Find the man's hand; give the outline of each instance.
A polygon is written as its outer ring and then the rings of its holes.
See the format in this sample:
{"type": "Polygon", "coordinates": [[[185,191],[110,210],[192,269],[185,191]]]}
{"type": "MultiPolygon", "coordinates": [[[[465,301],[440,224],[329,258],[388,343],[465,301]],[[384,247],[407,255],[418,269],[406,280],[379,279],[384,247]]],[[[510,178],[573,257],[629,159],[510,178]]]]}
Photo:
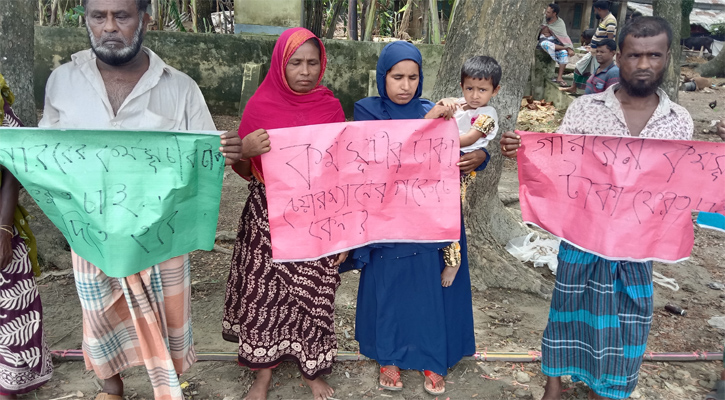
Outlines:
{"type": "Polygon", "coordinates": [[[12,239],[12,235],[4,230],[0,230],[0,271],[1,271],[8,267],[11,263],[13,254],[12,249],[12,245],[11,241],[12,239]]]}
{"type": "Polygon", "coordinates": [[[500,140],[501,150],[503,155],[510,158],[516,158],[518,149],[521,145],[520,136],[512,131],[508,131],[503,134],[500,140]]]}
{"type": "Polygon", "coordinates": [[[225,166],[233,165],[240,161],[243,158],[242,153],[243,152],[242,145],[242,140],[236,132],[228,131],[221,135],[221,141],[222,147],[219,148],[225,158],[225,166]]]}
{"type": "Polygon", "coordinates": [[[717,133],[724,142],[725,140],[725,120],[721,120],[717,123],[716,128],[717,126],[717,133]]]}
{"type": "Polygon", "coordinates": [[[486,153],[482,150],[475,150],[475,151],[467,153],[461,156],[457,164],[462,174],[466,174],[470,173],[480,166],[485,161],[487,157],[486,153]]]}

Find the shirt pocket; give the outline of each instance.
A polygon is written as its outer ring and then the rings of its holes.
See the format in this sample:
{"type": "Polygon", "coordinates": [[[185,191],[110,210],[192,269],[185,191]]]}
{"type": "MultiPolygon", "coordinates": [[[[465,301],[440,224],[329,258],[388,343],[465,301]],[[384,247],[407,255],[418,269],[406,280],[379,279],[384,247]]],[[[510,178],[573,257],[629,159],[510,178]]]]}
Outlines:
{"type": "Polygon", "coordinates": [[[148,109],[145,109],[142,116],[139,121],[139,128],[143,129],[164,130],[177,130],[179,125],[177,120],[168,117],[163,115],[158,114],[148,109]]]}

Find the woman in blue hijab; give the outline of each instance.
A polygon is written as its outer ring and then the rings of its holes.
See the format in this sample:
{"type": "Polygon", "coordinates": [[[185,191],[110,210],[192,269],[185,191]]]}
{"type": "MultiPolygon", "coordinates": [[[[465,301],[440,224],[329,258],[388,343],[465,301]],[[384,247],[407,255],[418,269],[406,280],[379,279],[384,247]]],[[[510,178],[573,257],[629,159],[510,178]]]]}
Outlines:
{"type": "MultiPolygon", "coordinates": [[[[353,258],[362,271],[359,287],[356,317],[356,336],[362,354],[380,363],[380,386],[389,390],[401,390],[400,369],[425,371],[424,389],[431,394],[440,395],[446,390],[443,375],[464,356],[475,353],[470,277],[468,267],[465,231],[462,225],[460,242],[462,262],[453,284],[445,289],[441,283],[441,273],[445,266],[442,250],[448,243],[386,243],[370,245],[354,251],[353,258]]],[[[354,117],[356,121],[369,120],[436,118],[450,115],[452,111],[421,98],[423,85],[422,55],[416,47],[404,41],[397,41],[388,45],[382,50],[377,66],[377,85],[380,96],[362,99],[355,104],[354,117]]],[[[483,160],[473,162],[477,168],[483,160]]]]}

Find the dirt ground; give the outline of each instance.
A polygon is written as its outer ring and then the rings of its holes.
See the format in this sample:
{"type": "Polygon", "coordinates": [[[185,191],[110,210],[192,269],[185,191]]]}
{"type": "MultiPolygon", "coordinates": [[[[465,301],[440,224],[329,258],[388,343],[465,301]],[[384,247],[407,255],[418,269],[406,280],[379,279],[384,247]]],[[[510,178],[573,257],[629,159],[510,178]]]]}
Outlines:
{"type": "MultiPolygon", "coordinates": [[[[682,352],[721,351],[725,332],[709,326],[707,320],[713,316],[725,315],[725,292],[708,288],[708,282],[725,282],[725,267],[721,261],[725,258],[724,235],[696,228],[696,243],[690,260],[673,265],[655,264],[654,270],[676,280],[681,289],[676,292],[655,284],[655,314],[648,345],[650,352],[682,352]],[[664,310],[664,304],[672,302],[687,310],[687,317],[676,316],[664,310]]],[[[493,289],[483,292],[473,290],[476,341],[480,352],[516,352],[539,351],[541,335],[547,320],[549,301],[525,293],[493,289]]],[[[462,361],[447,376],[447,393],[439,399],[540,399],[545,378],[540,372],[538,363],[518,363],[462,361]]],[[[195,252],[192,256],[193,320],[195,345],[198,352],[236,352],[236,345],[222,340],[220,332],[225,285],[230,256],[222,252],[195,252]]],[[[632,399],[702,399],[713,385],[721,368],[721,362],[702,361],[682,363],[644,362],[640,383],[632,399]]],[[[49,345],[54,350],[80,349],[82,335],[81,312],[72,277],[65,270],[41,280],[39,284],[44,307],[46,332],[49,345]]],[[[343,361],[337,363],[328,381],[336,389],[334,399],[433,399],[422,390],[423,376],[416,371],[404,371],[402,377],[406,389],[397,393],[378,390],[377,365],[374,361],[343,361]]],[[[252,382],[253,374],[232,362],[207,361],[197,363],[181,379],[189,384],[186,390],[187,399],[241,400],[252,382]]],[[[56,359],[54,380],[36,392],[22,397],[26,399],[93,398],[100,388],[100,382],[92,372],[85,371],[83,362],[56,359]]],[[[705,92],[680,92],[680,103],[690,111],[695,120],[695,140],[720,141],[711,129],[711,122],[725,115],[725,87],[705,92]],[[713,110],[707,105],[715,99],[720,105],[713,110]]],[[[357,343],[353,340],[358,274],[345,273],[337,295],[336,319],[341,351],[357,352],[357,343]]],[[[218,232],[235,232],[247,194],[246,183],[233,172],[225,176],[218,232]]],[[[302,399],[311,397],[293,365],[286,363],[275,370],[269,399],[302,399]]],[[[133,368],[124,373],[127,400],[153,399],[152,390],[144,368],[133,368]]],[[[501,197],[514,212],[518,211],[516,162],[507,160],[500,186],[501,197]]],[[[568,389],[563,398],[569,400],[587,398],[583,385],[564,380],[568,389]]],[[[219,129],[236,129],[238,122],[236,117],[216,116],[219,129]]],[[[221,239],[217,244],[230,249],[233,242],[221,239]]],[[[539,269],[542,276],[554,280],[549,270],[539,269]]]]}

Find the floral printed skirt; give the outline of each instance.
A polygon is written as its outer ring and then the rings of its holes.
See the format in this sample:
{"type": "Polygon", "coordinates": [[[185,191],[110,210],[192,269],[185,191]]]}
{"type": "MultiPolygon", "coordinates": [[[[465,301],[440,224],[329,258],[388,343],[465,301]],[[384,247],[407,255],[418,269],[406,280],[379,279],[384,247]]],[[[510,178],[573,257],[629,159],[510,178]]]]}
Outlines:
{"type": "Polygon", "coordinates": [[[277,263],[272,261],[272,256],[265,186],[253,178],[249,186],[250,192],[240,222],[226,290],[225,306],[223,322],[223,335],[225,339],[239,344],[239,364],[255,369],[271,368],[286,360],[295,362],[306,379],[314,379],[323,374],[329,374],[337,351],[337,344],[334,328],[334,297],[340,281],[337,267],[333,265],[334,257],[326,257],[315,261],[277,263]]]}

